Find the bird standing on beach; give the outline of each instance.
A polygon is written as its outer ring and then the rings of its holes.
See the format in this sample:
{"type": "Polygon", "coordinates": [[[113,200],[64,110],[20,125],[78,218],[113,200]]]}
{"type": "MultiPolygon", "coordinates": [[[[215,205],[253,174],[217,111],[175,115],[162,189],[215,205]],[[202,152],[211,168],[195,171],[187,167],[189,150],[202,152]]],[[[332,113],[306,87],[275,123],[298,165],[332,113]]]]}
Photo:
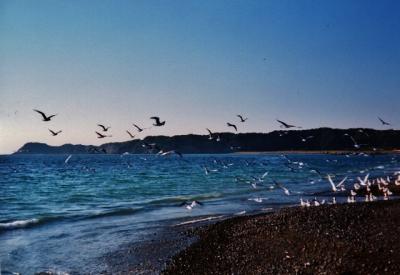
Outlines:
{"type": "Polygon", "coordinates": [[[43,120],[41,120],[46,122],[52,120],[50,119],[57,115],[57,114],[52,115],[48,116],[46,116],[46,114],[41,111],[34,109],[34,111],[42,115],[43,120]]]}
{"type": "Polygon", "coordinates": [[[47,129],[51,132],[52,136],[56,136],[62,132],[62,130],[60,130],[56,132],[50,129],[47,129]]]}
{"type": "Polygon", "coordinates": [[[106,131],[107,133],[108,129],[112,128],[110,127],[111,126],[107,127],[101,124],[98,124],[99,128],[100,126],[105,133],[106,131]]]}
{"type": "Polygon", "coordinates": [[[234,128],[236,132],[237,130],[237,126],[231,123],[227,122],[227,126],[230,127],[234,128]]]}
{"type": "Polygon", "coordinates": [[[159,117],[155,116],[154,116],[149,119],[152,119],[156,122],[152,124],[154,125],[152,126],[161,127],[159,126],[164,126],[166,122],[167,121],[161,121],[159,117]]]}
{"type": "Polygon", "coordinates": [[[240,122],[244,123],[242,122],[244,122],[249,119],[247,118],[243,118],[243,116],[241,115],[237,115],[238,118],[239,116],[240,122]]]}

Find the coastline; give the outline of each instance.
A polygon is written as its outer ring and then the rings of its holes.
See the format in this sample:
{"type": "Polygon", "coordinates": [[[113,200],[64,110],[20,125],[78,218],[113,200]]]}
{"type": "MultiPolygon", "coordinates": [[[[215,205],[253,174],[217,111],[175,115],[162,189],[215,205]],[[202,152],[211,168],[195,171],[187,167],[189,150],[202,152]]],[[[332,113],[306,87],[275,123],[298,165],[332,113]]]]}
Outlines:
{"type": "Polygon", "coordinates": [[[167,274],[315,274],[396,274],[400,274],[400,255],[396,253],[400,250],[399,238],[400,234],[400,200],[390,200],[365,203],[330,205],[309,208],[293,207],[284,208],[274,213],[235,217],[202,227],[191,231],[196,233],[198,240],[174,256],[162,273],[167,274]]]}

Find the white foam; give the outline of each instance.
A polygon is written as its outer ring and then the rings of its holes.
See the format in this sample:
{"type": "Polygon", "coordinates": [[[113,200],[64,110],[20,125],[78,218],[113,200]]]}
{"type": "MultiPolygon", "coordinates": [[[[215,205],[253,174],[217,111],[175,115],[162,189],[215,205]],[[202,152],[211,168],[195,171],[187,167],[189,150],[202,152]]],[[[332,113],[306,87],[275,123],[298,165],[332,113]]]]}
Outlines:
{"type": "Polygon", "coordinates": [[[23,220],[19,220],[11,222],[4,223],[0,223],[0,228],[6,229],[21,228],[26,226],[30,224],[34,224],[39,222],[39,220],[34,218],[34,219],[23,220]]]}
{"type": "Polygon", "coordinates": [[[225,217],[223,216],[211,216],[213,217],[209,217],[200,219],[192,220],[184,222],[177,224],[175,225],[178,226],[183,225],[196,223],[198,222],[207,221],[220,218],[225,217]]]}

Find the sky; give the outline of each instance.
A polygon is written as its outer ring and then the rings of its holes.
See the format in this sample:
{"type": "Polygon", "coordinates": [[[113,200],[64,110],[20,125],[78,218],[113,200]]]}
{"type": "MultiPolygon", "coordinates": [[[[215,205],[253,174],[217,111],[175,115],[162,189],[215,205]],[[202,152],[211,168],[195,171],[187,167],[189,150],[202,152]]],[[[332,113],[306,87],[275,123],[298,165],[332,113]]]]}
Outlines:
{"type": "Polygon", "coordinates": [[[241,132],[267,132],[279,129],[276,118],[307,128],[326,126],[339,128],[360,127],[382,128],[377,115],[392,123],[394,128],[400,125],[399,107],[400,97],[400,1],[337,0],[333,1],[291,0],[238,1],[232,0],[189,1],[185,0],[105,1],[47,0],[27,1],[1,0],[0,5],[0,154],[12,153],[27,142],[42,142],[54,145],[67,143],[94,144],[129,140],[125,130],[135,132],[132,122],[144,127],[152,126],[149,117],[156,115],[167,121],[165,127],[151,128],[136,137],[141,138],[147,135],[207,134],[205,127],[217,131],[230,131],[225,122],[237,123],[241,132]],[[99,140],[94,132],[98,123],[110,125],[112,137],[99,140]],[[40,115],[32,110],[38,109],[50,114],[59,114],[50,122],[42,122],[40,115]],[[56,137],[50,135],[48,128],[64,131],[56,137]],[[249,118],[246,123],[239,123],[237,113],[249,118]]]}

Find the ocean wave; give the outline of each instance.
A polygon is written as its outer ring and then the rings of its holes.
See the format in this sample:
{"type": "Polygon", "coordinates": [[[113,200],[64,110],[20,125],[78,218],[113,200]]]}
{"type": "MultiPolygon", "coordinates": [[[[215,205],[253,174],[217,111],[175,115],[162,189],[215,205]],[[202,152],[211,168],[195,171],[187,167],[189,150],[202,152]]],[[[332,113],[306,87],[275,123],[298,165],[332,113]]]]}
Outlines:
{"type": "Polygon", "coordinates": [[[181,203],[181,202],[197,200],[199,201],[203,200],[220,198],[224,196],[224,194],[219,192],[212,192],[214,193],[210,193],[195,195],[184,195],[168,197],[163,198],[149,201],[147,204],[154,205],[177,203],[181,203]]]}
{"type": "Polygon", "coordinates": [[[27,227],[32,225],[35,224],[39,223],[40,220],[35,218],[31,219],[23,220],[18,220],[10,222],[0,223],[0,229],[11,229],[27,227]]]}

